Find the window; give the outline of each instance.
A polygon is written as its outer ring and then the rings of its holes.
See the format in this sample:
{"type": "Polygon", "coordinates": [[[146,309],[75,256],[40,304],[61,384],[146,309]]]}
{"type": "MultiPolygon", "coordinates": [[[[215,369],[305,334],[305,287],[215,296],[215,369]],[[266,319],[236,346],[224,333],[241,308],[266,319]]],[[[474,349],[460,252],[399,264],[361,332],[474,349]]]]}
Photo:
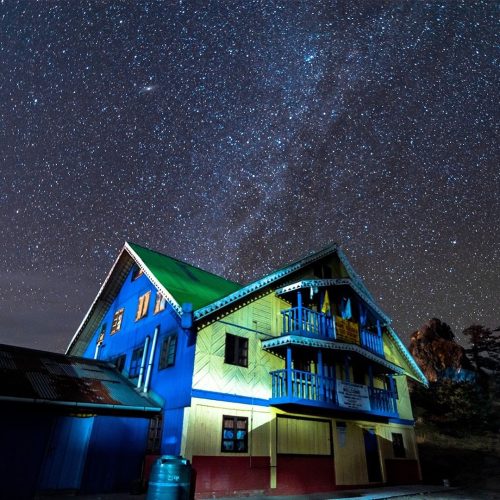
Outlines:
{"type": "Polygon", "coordinates": [[[392,433],[392,440],[394,457],[399,458],[405,458],[406,454],[404,444],[403,435],[400,433],[392,433]]]}
{"type": "Polygon", "coordinates": [[[159,454],[161,446],[162,420],[162,415],[160,414],[150,419],[148,434],[147,453],[150,454],[159,454]]]}
{"type": "Polygon", "coordinates": [[[137,348],[132,352],[132,356],[130,364],[129,373],[129,377],[132,378],[139,376],[140,368],[141,363],[144,351],[144,346],[137,348]]]}
{"type": "Polygon", "coordinates": [[[132,281],[134,281],[143,275],[143,269],[138,266],[135,266],[133,271],[132,274],[132,281]]]}
{"type": "Polygon", "coordinates": [[[117,332],[121,329],[122,321],[124,312],[124,308],[120,308],[122,309],[117,310],[114,315],[110,333],[113,334],[117,332]]]}
{"type": "Polygon", "coordinates": [[[246,367],[248,366],[248,340],[247,338],[236,336],[228,333],[226,334],[225,355],[224,363],[246,367]]]}
{"type": "Polygon", "coordinates": [[[102,345],[104,340],[106,328],[106,324],[102,324],[101,326],[97,340],[97,345],[100,346],[102,345]]]}
{"type": "Polygon", "coordinates": [[[162,343],[160,353],[159,366],[159,370],[175,365],[175,359],[177,339],[177,335],[172,335],[165,338],[162,343]]]}
{"type": "Polygon", "coordinates": [[[124,366],[125,368],[126,355],[124,354],[110,360],[110,363],[114,365],[119,372],[123,372],[124,366]]]}
{"type": "Polygon", "coordinates": [[[248,452],[248,418],[244,417],[223,416],[222,436],[221,451],[231,453],[244,453],[248,452]]]}
{"type": "Polygon", "coordinates": [[[138,306],[138,307],[135,320],[137,321],[146,316],[148,312],[149,301],[151,293],[149,290],[148,292],[139,297],[138,306]]]}
{"type": "Polygon", "coordinates": [[[156,314],[164,310],[166,306],[166,300],[159,291],[158,293],[157,291],[154,309],[154,314],[156,314]]]}

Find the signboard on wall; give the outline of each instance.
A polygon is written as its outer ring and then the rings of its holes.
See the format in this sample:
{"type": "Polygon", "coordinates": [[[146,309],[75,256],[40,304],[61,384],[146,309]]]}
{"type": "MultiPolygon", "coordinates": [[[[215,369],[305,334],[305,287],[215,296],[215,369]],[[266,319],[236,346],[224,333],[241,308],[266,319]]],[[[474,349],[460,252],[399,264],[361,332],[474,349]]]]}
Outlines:
{"type": "Polygon", "coordinates": [[[337,379],[336,384],[337,396],[339,405],[342,407],[354,410],[370,411],[371,409],[368,390],[368,387],[363,385],[345,382],[337,379]]]}
{"type": "Polygon", "coordinates": [[[337,316],[335,317],[336,329],[336,339],[339,341],[349,343],[360,344],[360,340],[358,324],[354,322],[349,321],[337,316]]]}

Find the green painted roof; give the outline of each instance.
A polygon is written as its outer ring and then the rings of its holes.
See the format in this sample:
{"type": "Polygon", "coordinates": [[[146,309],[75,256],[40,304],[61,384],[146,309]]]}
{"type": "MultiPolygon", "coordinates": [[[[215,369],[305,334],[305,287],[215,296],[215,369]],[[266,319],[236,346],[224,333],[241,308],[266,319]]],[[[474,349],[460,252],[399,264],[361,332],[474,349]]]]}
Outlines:
{"type": "Polygon", "coordinates": [[[190,302],[195,310],[210,304],[242,288],[241,285],[173,258],[132,243],[127,243],[131,248],[160,283],[173,297],[179,305],[190,302]]]}

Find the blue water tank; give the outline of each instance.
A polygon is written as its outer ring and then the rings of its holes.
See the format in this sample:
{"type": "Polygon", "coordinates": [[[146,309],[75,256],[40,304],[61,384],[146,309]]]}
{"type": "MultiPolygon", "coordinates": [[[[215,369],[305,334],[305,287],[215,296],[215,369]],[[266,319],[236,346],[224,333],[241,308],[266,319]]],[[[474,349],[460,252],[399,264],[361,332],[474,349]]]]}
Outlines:
{"type": "Polygon", "coordinates": [[[194,480],[193,470],[190,461],[179,456],[167,455],[163,455],[156,460],[152,467],[148,485],[147,500],[189,500],[194,498],[194,480]]]}

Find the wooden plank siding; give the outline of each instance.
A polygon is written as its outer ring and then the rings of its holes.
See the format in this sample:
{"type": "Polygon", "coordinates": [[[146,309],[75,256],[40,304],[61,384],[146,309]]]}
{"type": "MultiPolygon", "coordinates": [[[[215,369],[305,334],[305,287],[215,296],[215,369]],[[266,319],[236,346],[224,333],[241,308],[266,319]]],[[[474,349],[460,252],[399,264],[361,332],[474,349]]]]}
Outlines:
{"type": "Polygon", "coordinates": [[[188,458],[198,455],[207,456],[270,456],[270,426],[273,416],[270,408],[252,407],[248,405],[218,401],[215,401],[193,398],[191,407],[186,419],[188,428],[182,454],[188,458]],[[222,420],[224,415],[247,417],[249,424],[249,437],[248,441],[249,453],[225,453],[221,451],[222,431],[222,420]]]}
{"type": "Polygon", "coordinates": [[[394,379],[396,383],[398,394],[397,407],[399,418],[409,420],[413,420],[413,414],[408,386],[406,376],[395,376],[394,379]]]}
{"type": "Polygon", "coordinates": [[[214,322],[198,332],[193,377],[193,389],[265,399],[269,399],[271,395],[271,379],[270,372],[274,370],[284,368],[284,361],[265,351],[261,347],[261,340],[266,340],[269,336],[280,336],[280,310],[288,306],[285,302],[272,293],[247,305],[225,317],[223,322],[214,322]],[[242,367],[224,363],[226,333],[243,337],[248,339],[248,367],[242,367]],[[263,335],[246,329],[256,330],[266,335],[263,335]],[[231,324],[243,327],[232,326],[231,324]]]}
{"type": "Polygon", "coordinates": [[[216,457],[269,457],[269,488],[277,487],[275,466],[279,455],[329,456],[333,451],[332,463],[335,474],[335,483],[339,486],[362,485],[369,484],[363,437],[363,430],[373,428],[377,437],[383,481],[386,481],[385,459],[407,461],[418,460],[416,442],[413,427],[399,424],[385,424],[366,421],[295,414],[270,407],[251,407],[250,405],[193,398],[191,409],[186,409],[185,420],[186,428],[182,451],[182,455],[189,459],[197,456],[216,457]],[[249,451],[245,453],[225,453],[221,451],[222,429],[222,420],[224,415],[247,417],[249,422],[249,451]],[[392,441],[392,433],[402,433],[405,447],[406,457],[397,460],[394,456],[392,441]],[[343,431],[338,429],[345,423],[345,438],[340,437],[343,431]]]}
{"type": "Polygon", "coordinates": [[[331,420],[327,419],[317,419],[293,417],[283,415],[279,415],[277,419],[277,453],[290,454],[319,455],[332,455],[331,427],[331,420]]]}

